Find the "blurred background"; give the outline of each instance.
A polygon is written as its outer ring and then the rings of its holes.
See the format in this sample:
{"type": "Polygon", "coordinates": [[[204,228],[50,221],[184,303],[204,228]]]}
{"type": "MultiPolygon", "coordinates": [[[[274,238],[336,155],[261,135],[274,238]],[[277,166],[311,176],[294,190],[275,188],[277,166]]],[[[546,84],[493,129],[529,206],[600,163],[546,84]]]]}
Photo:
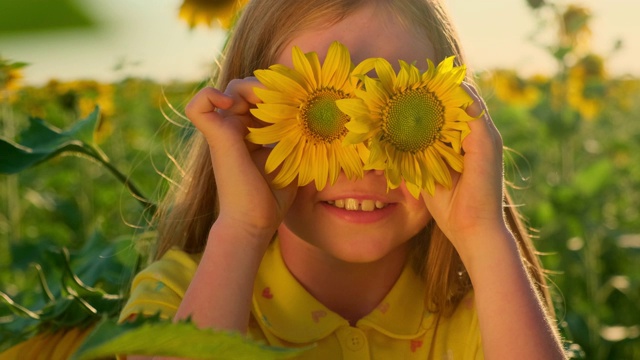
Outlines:
{"type": "MultiPolygon", "coordinates": [[[[179,112],[194,93],[207,82],[224,43],[235,2],[196,0],[122,0],[103,1],[91,0],[0,0],[0,267],[0,351],[42,332],[51,322],[62,328],[98,322],[96,313],[70,320],[63,314],[73,308],[61,277],[67,264],[86,283],[125,297],[121,290],[140,263],[154,230],[146,226],[168,185],[164,175],[172,170],[179,143],[192,131],[179,112]],[[14,301],[30,309],[58,308],[36,319],[11,312],[14,301]],[[68,262],[56,255],[62,247],[70,250],[68,262]]],[[[516,203],[521,204],[547,269],[563,334],[574,359],[640,359],[640,122],[640,44],[637,40],[640,2],[632,0],[531,0],[479,2],[447,0],[463,41],[470,66],[506,143],[507,173],[516,203]]]]}

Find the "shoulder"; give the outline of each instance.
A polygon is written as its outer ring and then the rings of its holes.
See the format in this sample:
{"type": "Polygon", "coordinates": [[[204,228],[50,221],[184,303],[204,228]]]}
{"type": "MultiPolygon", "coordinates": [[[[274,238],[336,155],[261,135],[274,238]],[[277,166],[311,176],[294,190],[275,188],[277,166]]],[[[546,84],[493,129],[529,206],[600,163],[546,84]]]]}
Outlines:
{"type": "Polygon", "coordinates": [[[138,273],[133,280],[129,297],[120,315],[120,321],[124,321],[134,314],[152,315],[158,313],[165,318],[172,318],[176,311],[194,275],[201,257],[201,254],[189,254],[176,248],[172,248],[160,258],[138,273]]]}

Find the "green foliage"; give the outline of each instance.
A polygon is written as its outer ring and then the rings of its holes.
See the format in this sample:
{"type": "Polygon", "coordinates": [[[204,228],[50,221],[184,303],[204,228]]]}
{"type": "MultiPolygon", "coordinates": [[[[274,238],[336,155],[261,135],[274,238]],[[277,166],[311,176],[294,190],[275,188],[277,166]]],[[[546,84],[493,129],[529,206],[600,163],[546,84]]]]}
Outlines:
{"type": "Polygon", "coordinates": [[[96,25],[94,21],[76,2],[69,0],[50,0],[46,1],[30,0],[22,0],[20,1],[4,1],[0,2],[0,35],[24,32],[45,31],[75,28],[89,28],[96,25]]]}
{"type": "Polygon", "coordinates": [[[143,205],[149,207],[151,211],[155,213],[155,205],[148,202],[136,187],[129,181],[127,177],[115,168],[96,143],[94,133],[99,127],[99,107],[94,110],[86,119],[81,120],[65,131],[57,129],[38,118],[29,118],[29,127],[19,135],[20,143],[5,139],[0,139],[0,174],[13,174],[29,168],[56,156],[67,153],[88,157],[99,162],[112,172],[132,193],[143,205]]]}
{"type": "Polygon", "coordinates": [[[174,323],[169,320],[162,320],[157,316],[152,318],[138,317],[135,321],[118,325],[115,321],[107,320],[100,323],[97,327],[87,338],[84,343],[77,351],[72,360],[84,360],[101,359],[105,357],[112,357],[118,354],[128,354],[166,356],[195,359],[285,359],[300,355],[306,348],[297,349],[266,346],[249,340],[240,334],[203,329],[199,329],[188,320],[174,323]]]}
{"type": "Polygon", "coordinates": [[[66,248],[50,252],[52,260],[50,267],[44,269],[38,264],[32,264],[36,271],[41,293],[36,306],[38,310],[31,310],[15,302],[9,295],[0,291],[0,300],[12,314],[4,316],[0,321],[0,333],[4,339],[0,345],[0,351],[44,331],[54,331],[76,327],[84,327],[95,323],[105,317],[117,317],[124,299],[122,290],[118,285],[121,276],[127,271],[131,277],[135,267],[130,266],[132,258],[136,256],[136,252],[123,252],[131,244],[127,241],[117,241],[110,244],[97,234],[72,256],[66,248]],[[45,272],[54,272],[58,281],[48,281],[45,272]],[[99,286],[100,287],[88,286],[85,281],[99,286]],[[78,277],[77,273],[83,274],[84,281],[78,277]],[[78,269],[75,273],[72,267],[78,269]]]}

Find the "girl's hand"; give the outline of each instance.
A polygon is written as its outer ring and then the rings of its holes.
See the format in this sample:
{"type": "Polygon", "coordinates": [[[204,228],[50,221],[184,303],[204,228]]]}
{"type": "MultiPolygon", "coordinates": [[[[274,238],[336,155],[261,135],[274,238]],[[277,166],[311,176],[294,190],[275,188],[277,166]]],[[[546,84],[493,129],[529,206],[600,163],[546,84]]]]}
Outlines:
{"type": "Polygon", "coordinates": [[[424,191],[422,195],[429,210],[437,224],[462,255],[465,247],[479,234],[494,234],[498,231],[503,232],[508,228],[503,217],[503,146],[502,139],[489,114],[483,101],[475,89],[467,84],[462,84],[475,102],[467,108],[467,112],[470,116],[477,117],[483,113],[478,119],[468,122],[472,132],[465,138],[462,144],[464,152],[464,168],[461,174],[452,171],[452,187],[450,190],[438,185],[433,196],[424,191]]]}
{"type": "Polygon", "coordinates": [[[186,115],[203,135],[208,143],[214,172],[219,199],[220,211],[217,223],[221,222],[237,229],[243,229],[249,237],[270,239],[295,197],[295,185],[282,189],[274,189],[264,171],[264,165],[271,150],[262,146],[249,143],[244,139],[248,132],[247,128],[264,126],[248,112],[259,100],[254,93],[253,88],[261,85],[254,77],[240,80],[234,80],[229,83],[224,93],[212,87],[205,88],[198,92],[186,107],[186,115]]]}

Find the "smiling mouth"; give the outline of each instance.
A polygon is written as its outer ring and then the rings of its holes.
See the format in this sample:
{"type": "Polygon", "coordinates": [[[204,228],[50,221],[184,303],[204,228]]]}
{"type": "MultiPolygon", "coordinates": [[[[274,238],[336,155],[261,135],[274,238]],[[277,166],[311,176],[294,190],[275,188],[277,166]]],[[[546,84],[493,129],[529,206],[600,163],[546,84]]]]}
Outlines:
{"type": "Polygon", "coordinates": [[[350,211],[372,211],[386,207],[389,204],[374,200],[367,199],[363,200],[359,200],[352,198],[347,198],[345,199],[341,199],[326,201],[326,203],[335,207],[343,209],[350,211]]]}

